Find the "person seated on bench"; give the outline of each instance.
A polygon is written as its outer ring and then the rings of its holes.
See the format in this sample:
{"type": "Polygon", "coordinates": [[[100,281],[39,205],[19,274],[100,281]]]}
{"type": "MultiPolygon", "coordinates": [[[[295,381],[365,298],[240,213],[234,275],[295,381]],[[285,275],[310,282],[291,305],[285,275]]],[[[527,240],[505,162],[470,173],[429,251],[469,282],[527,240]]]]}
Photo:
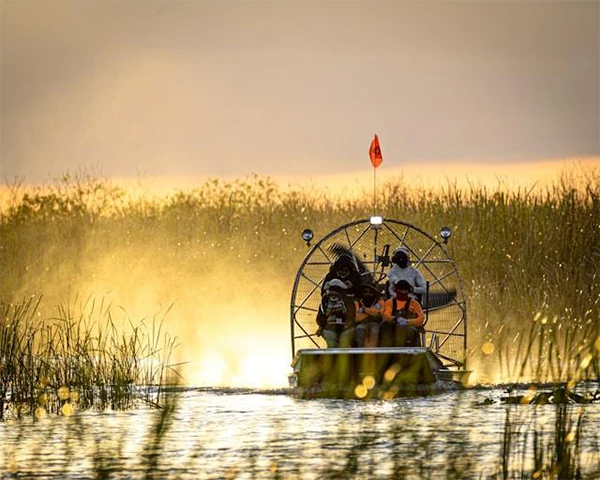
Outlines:
{"type": "Polygon", "coordinates": [[[329,271],[323,281],[323,288],[321,294],[324,295],[325,286],[330,281],[337,278],[347,285],[346,295],[357,297],[359,293],[360,286],[362,283],[362,278],[351,256],[347,254],[341,254],[330,267],[329,271]]]}
{"type": "Polygon", "coordinates": [[[324,284],[324,291],[317,315],[317,323],[319,328],[317,334],[325,339],[328,348],[343,347],[347,348],[352,346],[354,338],[354,328],[356,311],[354,303],[347,293],[348,289],[347,285],[339,279],[332,279],[324,284]]]}
{"type": "Polygon", "coordinates": [[[355,338],[357,347],[377,347],[382,313],[384,305],[384,301],[381,294],[376,286],[365,282],[360,288],[359,297],[355,300],[356,316],[355,338]]]}
{"type": "Polygon", "coordinates": [[[409,346],[421,346],[420,335],[420,331],[425,321],[425,317],[421,306],[417,300],[411,297],[412,287],[406,280],[399,280],[394,285],[394,291],[396,298],[391,298],[385,301],[384,308],[382,314],[382,321],[380,333],[380,346],[389,347],[396,346],[400,347],[409,346]]]}
{"type": "Polygon", "coordinates": [[[426,292],[427,286],[424,278],[420,271],[416,268],[412,267],[408,250],[403,247],[399,247],[394,252],[391,260],[393,264],[387,273],[388,279],[388,298],[394,298],[395,295],[394,286],[399,280],[406,280],[412,287],[411,296],[420,302],[422,297],[426,292]]]}

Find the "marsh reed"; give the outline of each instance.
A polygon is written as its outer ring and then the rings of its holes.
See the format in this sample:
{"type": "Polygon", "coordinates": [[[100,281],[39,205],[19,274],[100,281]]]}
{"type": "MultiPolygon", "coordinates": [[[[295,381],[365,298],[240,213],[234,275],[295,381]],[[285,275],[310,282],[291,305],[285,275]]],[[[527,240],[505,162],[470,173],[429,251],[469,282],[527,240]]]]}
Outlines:
{"type": "Polygon", "coordinates": [[[135,325],[131,320],[119,322],[114,319],[111,306],[90,298],[80,307],[76,303],[57,306],[57,316],[49,318],[39,316],[40,297],[32,297],[22,302],[16,303],[0,302],[0,419],[28,415],[39,418],[49,414],[71,415],[75,409],[106,409],[121,410],[144,404],[159,406],[162,402],[162,388],[169,373],[176,373],[176,367],[169,358],[178,344],[177,339],[160,333],[162,318],[154,317],[148,325],[143,321],[135,325]]]}
{"type": "MultiPolygon", "coordinates": [[[[290,285],[307,250],[298,233],[310,226],[318,238],[340,225],[372,214],[372,193],[350,199],[333,196],[326,191],[296,187],[285,188],[268,178],[255,175],[231,181],[209,180],[193,189],[158,198],[147,195],[135,198],[109,181],[87,174],[67,175],[48,186],[29,189],[13,184],[9,201],[0,209],[0,254],[2,269],[0,297],[5,305],[16,304],[33,294],[58,303],[67,285],[74,291],[99,275],[132,285],[151,275],[155,282],[177,287],[204,281],[214,288],[224,276],[258,284],[268,278],[290,285]]],[[[464,189],[451,182],[438,190],[409,187],[402,177],[380,186],[378,203],[382,216],[408,221],[433,234],[446,224],[455,231],[448,248],[461,273],[469,310],[470,365],[479,371],[479,381],[567,381],[599,378],[600,314],[600,169],[574,166],[545,187],[509,189],[499,181],[497,189],[473,184],[464,189]],[[482,353],[482,344],[493,346],[482,353]]],[[[124,361],[117,370],[139,368],[124,361]]],[[[38,338],[46,338],[53,333],[38,331],[38,338]]],[[[134,358],[127,351],[122,358],[134,358]]],[[[276,301],[287,303],[287,296],[276,301]]]]}

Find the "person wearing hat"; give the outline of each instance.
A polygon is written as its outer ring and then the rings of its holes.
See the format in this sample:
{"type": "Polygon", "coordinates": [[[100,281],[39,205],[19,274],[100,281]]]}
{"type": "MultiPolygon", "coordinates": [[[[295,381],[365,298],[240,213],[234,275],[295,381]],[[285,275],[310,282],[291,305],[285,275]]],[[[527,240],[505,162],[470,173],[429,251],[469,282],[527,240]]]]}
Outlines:
{"type": "Polygon", "coordinates": [[[395,298],[391,298],[385,301],[384,307],[382,313],[382,320],[380,336],[380,346],[420,346],[420,330],[424,324],[425,318],[421,305],[417,300],[411,297],[412,288],[408,281],[404,280],[399,280],[394,285],[395,298]]]}
{"type": "Polygon", "coordinates": [[[408,250],[402,247],[398,247],[393,253],[391,261],[392,265],[387,274],[389,283],[388,285],[389,295],[392,299],[395,295],[394,286],[399,280],[405,280],[411,285],[413,294],[419,299],[425,294],[427,289],[425,280],[419,269],[410,266],[410,258],[408,250]]]}
{"type": "Polygon", "coordinates": [[[347,254],[340,254],[331,266],[324,280],[324,285],[332,279],[338,279],[345,283],[348,288],[346,294],[351,295],[358,296],[359,289],[362,282],[362,278],[352,257],[347,254]]]}
{"type": "Polygon", "coordinates": [[[356,314],[355,341],[357,347],[377,347],[378,343],[380,326],[384,304],[382,296],[377,287],[368,283],[364,283],[359,290],[359,295],[355,301],[356,314]]]}
{"type": "Polygon", "coordinates": [[[321,336],[325,339],[328,348],[343,347],[351,347],[354,339],[355,311],[354,303],[348,295],[348,286],[340,279],[335,278],[324,283],[323,288],[323,294],[317,315],[317,320],[318,328],[317,335],[321,336]]]}

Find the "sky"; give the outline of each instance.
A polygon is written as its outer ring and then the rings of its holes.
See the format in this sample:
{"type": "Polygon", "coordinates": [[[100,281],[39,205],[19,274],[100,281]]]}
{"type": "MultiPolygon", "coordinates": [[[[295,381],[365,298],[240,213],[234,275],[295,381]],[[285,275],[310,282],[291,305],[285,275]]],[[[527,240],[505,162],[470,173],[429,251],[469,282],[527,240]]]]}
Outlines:
{"type": "Polygon", "coordinates": [[[0,1],[0,87],[1,131],[0,180],[20,178],[28,182],[45,182],[83,167],[116,178],[264,175],[317,177],[330,174],[370,172],[367,148],[374,133],[379,134],[384,160],[381,169],[406,168],[451,172],[454,164],[498,167],[556,159],[600,157],[600,2],[594,1],[283,1],[153,1],[0,1]]]}

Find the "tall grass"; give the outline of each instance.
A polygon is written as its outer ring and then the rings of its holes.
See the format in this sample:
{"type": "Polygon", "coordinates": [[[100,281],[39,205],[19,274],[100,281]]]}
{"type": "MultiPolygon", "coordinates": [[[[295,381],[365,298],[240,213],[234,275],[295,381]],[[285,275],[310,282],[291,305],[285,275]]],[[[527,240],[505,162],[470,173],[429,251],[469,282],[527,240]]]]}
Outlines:
{"type": "Polygon", "coordinates": [[[130,320],[124,325],[114,320],[111,306],[90,298],[81,308],[70,304],[58,306],[57,317],[43,318],[39,315],[40,298],[33,297],[21,303],[0,302],[0,419],[30,415],[37,419],[51,413],[70,415],[76,409],[127,409],[142,403],[160,405],[162,398],[162,388],[169,372],[175,372],[175,365],[170,362],[170,355],[177,346],[177,339],[159,333],[161,319],[154,317],[149,326],[142,322],[135,326],[130,320]]]}
{"type": "MultiPolygon", "coordinates": [[[[97,259],[110,259],[101,268],[114,269],[115,275],[130,275],[133,282],[140,267],[183,284],[199,276],[210,277],[218,265],[226,262],[233,278],[256,279],[247,272],[274,272],[291,283],[306,249],[298,234],[309,225],[319,238],[341,224],[372,214],[372,194],[350,200],[313,189],[284,188],[268,178],[253,176],[232,181],[210,180],[194,189],[159,198],[130,198],[125,191],[95,177],[68,175],[53,185],[31,191],[14,186],[12,200],[0,212],[0,249],[3,274],[0,296],[7,303],[39,291],[48,296],[53,285],[76,285],[98,273],[97,259]]],[[[598,379],[600,290],[600,169],[575,167],[548,186],[512,190],[499,183],[497,189],[475,185],[462,189],[452,182],[437,190],[408,188],[401,177],[380,187],[379,212],[386,217],[406,220],[435,235],[441,225],[450,225],[455,233],[448,247],[461,272],[469,309],[470,351],[482,378],[493,380],[500,363],[522,377],[538,371],[545,379],[566,380],[589,354],[593,357],[584,373],[598,379]],[[523,360],[514,356],[525,354],[554,363],[520,372],[523,360]],[[496,346],[493,358],[481,354],[479,347],[486,341],[496,346]],[[536,324],[541,341],[529,346],[526,337],[536,324]],[[502,342],[513,344],[503,359],[498,357],[502,342]],[[540,318],[547,319],[542,334],[540,318]],[[548,348],[542,345],[547,339],[553,340],[548,348]],[[521,341],[520,353],[513,349],[521,341]]]]}
{"type": "Polygon", "coordinates": [[[583,409],[559,403],[554,410],[554,419],[548,426],[538,418],[538,411],[530,412],[517,412],[507,408],[499,454],[500,461],[494,478],[505,480],[519,478],[550,479],[574,479],[595,478],[600,472],[598,452],[591,454],[582,452],[582,442],[591,440],[597,442],[598,438],[593,425],[585,425],[583,409]]]}
{"type": "Polygon", "coordinates": [[[571,388],[582,380],[600,380],[600,335],[598,322],[587,311],[584,320],[575,325],[563,324],[557,315],[550,320],[539,313],[532,319],[525,319],[521,328],[505,328],[498,342],[498,364],[506,379],[515,382],[538,382],[551,383],[564,382],[571,388]]]}

